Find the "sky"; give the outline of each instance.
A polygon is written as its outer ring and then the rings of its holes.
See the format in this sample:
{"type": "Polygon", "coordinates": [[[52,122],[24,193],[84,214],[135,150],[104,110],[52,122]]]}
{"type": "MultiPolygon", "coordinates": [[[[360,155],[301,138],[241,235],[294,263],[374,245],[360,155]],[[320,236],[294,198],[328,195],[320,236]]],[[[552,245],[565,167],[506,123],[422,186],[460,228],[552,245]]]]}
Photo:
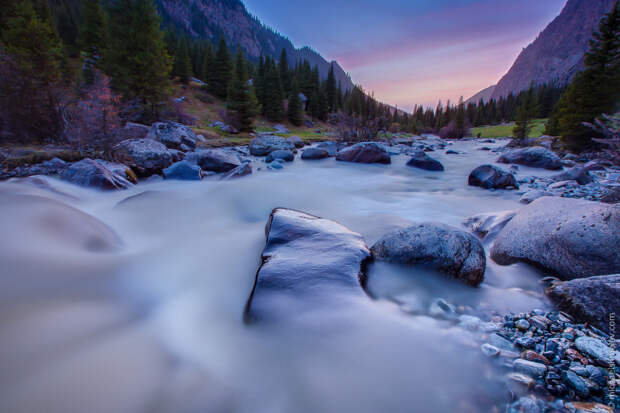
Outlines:
{"type": "Polygon", "coordinates": [[[290,0],[243,0],[248,10],[266,24],[288,37],[298,47],[307,45],[318,51],[328,60],[337,60],[351,78],[380,100],[410,111],[414,104],[436,105],[438,100],[456,102],[461,95],[466,99],[483,89],[496,83],[508,70],[518,55],[560,12],[567,0],[314,0],[310,1],[290,0]]]}

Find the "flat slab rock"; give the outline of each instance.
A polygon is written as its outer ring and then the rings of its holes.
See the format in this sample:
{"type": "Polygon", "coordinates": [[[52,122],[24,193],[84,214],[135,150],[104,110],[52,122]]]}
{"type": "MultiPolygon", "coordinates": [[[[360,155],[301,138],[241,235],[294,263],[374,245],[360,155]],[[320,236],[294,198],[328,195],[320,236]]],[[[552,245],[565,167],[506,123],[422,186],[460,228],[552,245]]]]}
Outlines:
{"type": "Polygon", "coordinates": [[[293,317],[307,311],[319,310],[324,311],[326,307],[346,305],[346,297],[366,296],[362,287],[365,282],[365,266],[371,255],[362,237],[336,222],[294,210],[278,208],[272,211],[266,227],[266,245],[262,255],[262,264],[257,273],[254,287],[246,304],[244,319],[246,323],[262,322],[293,317]]]}
{"type": "Polygon", "coordinates": [[[345,162],[364,163],[368,164],[372,163],[387,164],[391,164],[391,158],[389,153],[384,146],[375,142],[362,142],[343,149],[337,153],[336,160],[345,162]]]}
{"type": "Polygon", "coordinates": [[[555,274],[560,278],[565,280],[600,275],[620,273],[620,205],[613,205],[577,199],[556,197],[542,197],[521,209],[499,234],[491,250],[492,259],[502,265],[507,265],[520,261],[528,263],[555,274]]]}

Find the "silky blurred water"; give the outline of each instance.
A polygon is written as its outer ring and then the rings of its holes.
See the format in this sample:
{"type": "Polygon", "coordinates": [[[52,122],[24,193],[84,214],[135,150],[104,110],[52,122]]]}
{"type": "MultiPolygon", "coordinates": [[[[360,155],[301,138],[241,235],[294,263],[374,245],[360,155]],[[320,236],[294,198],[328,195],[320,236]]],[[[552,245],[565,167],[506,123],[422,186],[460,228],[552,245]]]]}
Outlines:
{"type": "MultiPolygon", "coordinates": [[[[424,307],[439,296],[457,305],[485,306],[502,311],[521,311],[544,307],[539,281],[540,275],[523,264],[502,268],[489,260],[485,282],[476,290],[436,275],[385,264],[371,266],[368,287],[376,300],[355,298],[338,313],[320,308],[310,314],[292,314],[275,325],[243,325],[242,312],[260,262],[266,220],[274,207],[294,208],[337,221],[363,235],[369,246],[386,232],[414,221],[434,221],[459,226],[470,214],[518,209],[518,194],[508,191],[487,191],[466,186],[468,173],[479,164],[493,162],[498,155],[477,149],[481,144],[459,141],[448,148],[467,153],[449,156],[440,150],[429,154],[444,163],[446,172],[427,172],[405,166],[408,157],[395,155],[391,166],[346,164],[331,159],[309,162],[298,159],[279,172],[268,171],[263,163],[256,159],[254,175],[234,181],[219,181],[215,176],[200,182],[160,182],[138,185],[130,190],[105,193],[73,186],[47,177],[0,183],[0,412],[248,412],[411,412],[470,411],[471,399],[485,399],[479,385],[487,370],[477,350],[449,337],[460,334],[439,321],[405,314],[391,301],[395,299],[424,307]]],[[[532,173],[524,167],[519,174],[532,173]]]]}

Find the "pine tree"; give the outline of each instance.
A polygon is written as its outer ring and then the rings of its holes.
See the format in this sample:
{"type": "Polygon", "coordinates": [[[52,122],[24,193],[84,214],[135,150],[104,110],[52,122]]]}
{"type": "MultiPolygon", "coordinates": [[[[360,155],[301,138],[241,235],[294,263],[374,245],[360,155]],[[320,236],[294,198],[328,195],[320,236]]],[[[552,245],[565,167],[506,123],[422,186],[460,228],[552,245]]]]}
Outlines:
{"type": "Polygon", "coordinates": [[[455,123],[456,129],[456,138],[461,139],[465,134],[465,107],[463,97],[462,95],[459,100],[455,123]]]}
{"type": "Polygon", "coordinates": [[[279,69],[282,86],[285,95],[290,95],[292,88],[292,82],[291,75],[289,69],[289,64],[286,49],[282,49],[282,51],[278,65],[279,69]]]}
{"type": "Polygon", "coordinates": [[[301,126],[303,123],[303,112],[302,103],[300,97],[300,92],[298,84],[296,80],[293,80],[292,87],[292,91],[289,99],[288,106],[287,116],[289,121],[295,126],[301,126]]]}
{"type": "Polygon", "coordinates": [[[188,43],[187,38],[181,37],[177,46],[174,61],[172,73],[173,77],[178,77],[182,84],[187,84],[192,74],[191,62],[188,47],[188,43]]]}
{"type": "Polygon", "coordinates": [[[212,81],[213,77],[214,69],[214,64],[215,58],[213,52],[213,47],[211,43],[207,41],[206,44],[203,56],[202,70],[200,74],[201,81],[202,80],[208,84],[212,81]]]}
{"type": "Polygon", "coordinates": [[[529,135],[533,126],[531,121],[537,112],[535,93],[533,86],[532,85],[523,98],[523,102],[519,108],[517,118],[516,124],[513,130],[514,139],[521,141],[525,140],[529,135]]]}
{"type": "Polygon", "coordinates": [[[226,98],[228,91],[228,87],[232,79],[233,69],[232,60],[225,41],[222,36],[220,39],[213,66],[213,79],[210,80],[209,86],[212,93],[216,96],[222,99],[226,98]]]}
{"type": "Polygon", "coordinates": [[[109,8],[110,17],[108,46],[104,54],[104,67],[106,72],[112,79],[113,88],[122,94],[125,100],[138,99],[148,111],[148,116],[155,118],[158,112],[158,106],[169,94],[169,76],[172,60],[167,51],[163,33],[160,29],[160,19],[152,0],[115,0],[109,8]]]}
{"type": "Polygon", "coordinates": [[[227,107],[229,118],[234,119],[237,128],[241,131],[251,131],[253,122],[257,112],[257,107],[258,103],[252,86],[249,81],[248,69],[247,62],[239,48],[237,53],[233,77],[229,89],[227,103],[227,107]]]}
{"type": "Polygon", "coordinates": [[[269,67],[266,68],[266,76],[264,84],[264,114],[267,119],[273,122],[277,122],[282,119],[283,111],[283,95],[279,72],[272,60],[270,60],[269,67]]]}
{"type": "Polygon", "coordinates": [[[329,106],[327,96],[324,90],[320,90],[318,94],[318,116],[317,114],[318,119],[325,122],[327,120],[329,112],[329,106]]]}
{"type": "Polygon", "coordinates": [[[337,88],[336,81],[334,71],[334,64],[332,63],[329,70],[325,86],[326,90],[326,95],[328,106],[328,111],[333,113],[336,109],[337,101],[337,91],[336,86],[337,88]]]}
{"type": "Polygon", "coordinates": [[[92,57],[99,56],[105,48],[107,43],[107,23],[105,14],[101,4],[100,0],[83,0],[81,6],[81,24],[79,30],[78,44],[81,50],[92,57]]]}
{"type": "Polygon", "coordinates": [[[620,3],[616,2],[613,9],[601,20],[598,32],[593,33],[593,38],[590,42],[590,50],[586,53],[584,70],[578,74],[569,86],[554,109],[547,128],[547,133],[560,135],[564,143],[574,150],[581,150],[589,145],[592,131],[582,124],[586,122],[592,122],[603,113],[613,112],[620,97],[620,3]]]}

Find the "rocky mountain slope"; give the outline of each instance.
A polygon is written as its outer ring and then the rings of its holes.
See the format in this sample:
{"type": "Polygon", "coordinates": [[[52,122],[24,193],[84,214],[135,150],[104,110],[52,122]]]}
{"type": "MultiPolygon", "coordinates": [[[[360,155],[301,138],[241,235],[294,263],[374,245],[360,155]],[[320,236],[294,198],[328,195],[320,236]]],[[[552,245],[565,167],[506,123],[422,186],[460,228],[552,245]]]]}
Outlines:
{"type": "MultiPolygon", "coordinates": [[[[282,48],[286,49],[291,64],[303,59],[308,60],[312,66],[317,65],[320,73],[323,78],[327,76],[331,62],[326,61],[320,54],[308,47],[298,49],[285,37],[264,25],[255,17],[250,14],[240,0],[155,0],[165,25],[171,24],[194,37],[207,38],[216,43],[222,35],[231,47],[240,46],[251,59],[258,59],[261,54],[268,55],[279,58],[282,48]]],[[[353,82],[338,63],[334,61],[334,68],[336,79],[341,82],[343,89],[349,89],[353,88],[353,82]]]]}
{"type": "Polygon", "coordinates": [[[481,98],[485,103],[489,101],[497,85],[493,85],[489,87],[477,93],[468,99],[465,103],[467,104],[471,103],[478,104],[481,98]]]}
{"type": "Polygon", "coordinates": [[[496,99],[528,88],[532,82],[536,85],[552,82],[563,84],[570,82],[576,73],[583,68],[584,55],[588,48],[593,30],[597,29],[602,16],[610,11],[616,0],[568,0],[563,10],[540,34],[535,41],[522,51],[509,71],[500,81],[492,94],[492,98],[496,99]]]}

